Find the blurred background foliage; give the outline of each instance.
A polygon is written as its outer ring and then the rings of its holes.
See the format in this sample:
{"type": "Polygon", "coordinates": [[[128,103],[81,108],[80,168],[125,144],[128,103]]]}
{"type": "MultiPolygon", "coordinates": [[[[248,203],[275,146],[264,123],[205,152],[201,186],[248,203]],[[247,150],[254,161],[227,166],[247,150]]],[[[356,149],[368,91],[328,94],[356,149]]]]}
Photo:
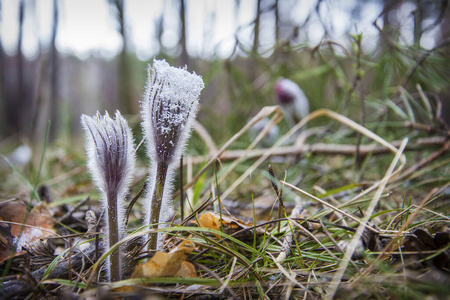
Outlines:
{"type": "MultiPolygon", "coordinates": [[[[43,143],[47,124],[50,119],[50,141],[61,140],[70,144],[78,140],[80,131],[79,118],[82,113],[93,114],[96,110],[113,112],[116,108],[127,115],[139,137],[139,104],[144,90],[148,63],[154,58],[164,58],[174,65],[185,66],[203,76],[206,86],[201,98],[201,107],[198,118],[219,145],[227,140],[264,106],[277,104],[272,87],[280,75],[298,83],[310,101],[310,109],[330,108],[370,127],[381,126],[385,133],[391,133],[396,124],[379,122],[389,120],[394,110],[386,108],[405,104],[404,97],[416,103],[412,108],[421,122],[429,123],[433,120],[420,120],[423,106],[418,97],[418,85],[429,98],[434,108],[441,105],[443,117],[449,119],[449,73],[450,13],[448,0],[351,0],[303,0],[150,1],[102,0],[91,1],[51,0],[44,1],[24,0],[13,1],[1,0],[0,5],[1,14],[0,67],[0,144],[5,147],[22,141],[43,143]],[[83,23],[93,16],[92,31],[105,18],[96,7],[100,4],[107,7],[106,16],[118,42],[116,46],[98,46],[80,53],[63,43],[71,38],[65,22],[76,12],[86,16],[78,20],[80,33],[83,37],[83,23]],[[132,34],[138,31],[137,12],[151,19],[152,30],[147,39],[136,39],[132,34]],[[217,39],[225,29],[235,32],[222,41],[217,39]],[[202,31],[193,30],[196,19],[203,20],[202,31]],[[138,47],[140,43],[152,46],[146,51],[138,47]],[[30,38],[38,45],[30,50],[30,38]],[[44,35],[44,18],[49,25],[44,35]],[[220,3],[226,3],[227,11],[223,10],[220,3]],[[223,15],[236,17],[223,20],[223,15]]],[[[396,128],[396,136],[403,134],[401,128],[396,128]]]]}

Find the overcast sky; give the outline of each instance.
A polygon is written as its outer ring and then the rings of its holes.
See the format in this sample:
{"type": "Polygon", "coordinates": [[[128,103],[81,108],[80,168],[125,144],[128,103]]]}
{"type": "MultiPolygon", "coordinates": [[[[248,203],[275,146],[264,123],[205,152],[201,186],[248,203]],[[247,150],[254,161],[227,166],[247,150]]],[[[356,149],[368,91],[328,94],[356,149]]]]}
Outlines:
{"type": "MultiPolygon", "coordinates": [[[[224,57],[231,55],[235,41],[235,33],[238,32],[238,37],[245,47],[250,47],[252,42],[253,22],[256,14],[256,0],[241,0],[239,10],[235,0],[186,0],[187,16],[187,46],[190,54],[207,58],[216,55],[224,57]]],[[[60,24],[57,39],[57,45],[59,52],[75,54],[81,58],[86,58],[90,55],[99,55],[111,58],[122,50],[122,39],[117,29],[118,25],[115,16],[115,8],[106,0],[58,0],[60,24]]],[[[312,45],[319,43],[324,37],[324,30],[318,17],[331,30],[332,38],[348,46],[349,38],[347,32],[363,32],[364,36],[363,44],[368,48],[376,46],[377,32],[372,23],[382,10],[381,1],[367,1],[361,7],[360,18],[351,18],[350,12],[358,4],[358,0],[345,0],[323,1],[318,14],[313,11],[318,0],[282,0],[279,5],[287,5],[290,14],[287,21],[302,25],[312,12],[312,17],[301,33],[301,42],[307,42],[312,45]]],[[[135,51],[140,59],[147,60],[159,52],[155,23],[164,14],[164,29],[162,37],[163,46],[168,50],[177,45],[179,36],[179,23],[178,0],[153,0],[149,1],[139,0],[127,0],[125,4],[125,14],[130,50],[135,51]]],[[[23,51],[26,56],[33,57],[38,53],[39,45],[44,49],[48,48],[52,27],[52,12],[53,0],[25,0],[26,6],[24,24],[23,51]]],[[[18,30],[18,0],[1,0],[1,26],[0,35],[5,52],[12,55],[17,50],[18,30]]],[[[261,51],[270,50],[274,41],[274,22],[273,13],[264,14],[261,23],[261,51]]],[[[403,40],[408,43],[412,40],[412,21],[411,11],[416,7],[410,3],[404,3],[398,12],[401,16],[403,40]]],[[[434,44],[434,32],[423,36],[422,46],[429,48],[434,44]]]]}

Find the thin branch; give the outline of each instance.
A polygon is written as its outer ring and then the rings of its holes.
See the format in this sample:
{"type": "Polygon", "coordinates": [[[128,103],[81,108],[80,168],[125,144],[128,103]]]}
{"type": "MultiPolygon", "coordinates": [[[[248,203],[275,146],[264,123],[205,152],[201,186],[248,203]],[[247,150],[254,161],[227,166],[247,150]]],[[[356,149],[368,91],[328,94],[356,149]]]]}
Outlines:
{"type": "MultiPolygon", "coordinates": [[[[269,157],[278,156],[287,156],[308,153],[319,155],[328,155],[333,156],[337,155],[354,156],[356,152],[356,145],[348,144],[315,143],[317,144],[303,145],[297,145],[280,147],[271,153],[269,157]]],[[[406,151],[417,151],[430,146],[440,146],[446,144],[446,137],[441,136],[418,139],[413,143],[407,145],[406,151]]],[[[383,146],[373,145],[360,145],[360,156],[364,157],[368,155],[380,155],[391,154],[390,150],[383,146]]],[[[230,150],[222,153],[218,159],[222,161],[227,161],[236,159],[240,157],[244,154],[245,150],[230,150]]],[[[254,149],[247,154],[249,158],[258,158],[271,149],[269,148],[262,148],[260,149],[254,149]]],[[[194,164],[200,164],[206,160],[205,156],[191,156],[192,162],[194,164]]],[[[391,144],[396,147],[400,145],[402,141],[393,141],[391,144]]]]}

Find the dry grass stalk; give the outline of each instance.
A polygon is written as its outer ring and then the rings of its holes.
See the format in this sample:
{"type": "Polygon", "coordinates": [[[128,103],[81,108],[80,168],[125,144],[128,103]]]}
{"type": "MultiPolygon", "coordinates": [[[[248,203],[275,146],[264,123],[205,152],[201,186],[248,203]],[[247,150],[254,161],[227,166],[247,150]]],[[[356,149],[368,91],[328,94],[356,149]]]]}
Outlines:
{"type": "Polygon", "coordinates": [[[367,223],[372,215],[373,211],[379,200],[383,191],[388,183],[403,167],[406,162],[406,159],[403,153],[406,146],[408,140],[406,138],[398,151],[381,182],[370,203],[368,208],[364,213],[364,217],[352,239],[343,258],[340,263],[337,272],[333,276],[332,280],[330,284],[330,289],[326,295],[327,299],[333,299],[337,289],[341,281],[345,271],[358,244],[364,231],[365,227],[368,228],[367,223]],[[395,172],[395,168],[399,161],[403,161],[401,165],[395,172]]]}

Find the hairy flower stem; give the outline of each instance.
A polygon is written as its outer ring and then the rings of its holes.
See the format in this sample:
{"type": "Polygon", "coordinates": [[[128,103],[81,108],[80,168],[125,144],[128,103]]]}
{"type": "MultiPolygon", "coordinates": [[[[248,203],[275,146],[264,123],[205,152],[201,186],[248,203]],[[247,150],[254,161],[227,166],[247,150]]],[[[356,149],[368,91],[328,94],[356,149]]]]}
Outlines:
{"type": "MultiPolygon", "coordinates": [[[[155,188],[152,197],[152,206],[150,210],[150,222],[151,228],[156,229],[158,228],[158,224],[160,219],[160,213],[161,209],[164,190],[164,186],[166,181],[168,166],[167,164],[159,162],[157,165],[157,169],[155,183],[155,188]]],[[[156,250],[157,246],[157,241],[158,233],[154,233],[150,234],[149,250],[156,250]]]]}
{"type": "Polygon", "coordinates": [[[125,120],[121,115],[118,110],[113,120],[106,112],[103,117],[98,113],[92,117],[84,115],[81,118],[81,123],[85,132],[86,142],[86,147],[88,160],[87,164],[92,177],[102,195],[101,200],[105,213],[104,217],[106,225],[105,238],[109,255],[106,262],[105,270],[107,279],[113,281],[117,281],[121,280],[121,271],[120,248],[111,252],[111,248],[121,240],[125,234],[125,221],[124,214],[125,200],[133,175],[135,163],[135,157],[132,133],[125,120]]]}
{"type": "MultiPolygon", "coordinates": [[[[108,223],[109,245],[109,250],[114,245],[119,242],[120,238],[120,230],[118,220],[117,194],[113,193],[108,193],[107,198],[108,207],[107,212],[108,223]]],[[[113,282],[121,280],[121,272],[120,255],[120,251],[116,250],[110,254],[110,280],[113,282]]]]}

